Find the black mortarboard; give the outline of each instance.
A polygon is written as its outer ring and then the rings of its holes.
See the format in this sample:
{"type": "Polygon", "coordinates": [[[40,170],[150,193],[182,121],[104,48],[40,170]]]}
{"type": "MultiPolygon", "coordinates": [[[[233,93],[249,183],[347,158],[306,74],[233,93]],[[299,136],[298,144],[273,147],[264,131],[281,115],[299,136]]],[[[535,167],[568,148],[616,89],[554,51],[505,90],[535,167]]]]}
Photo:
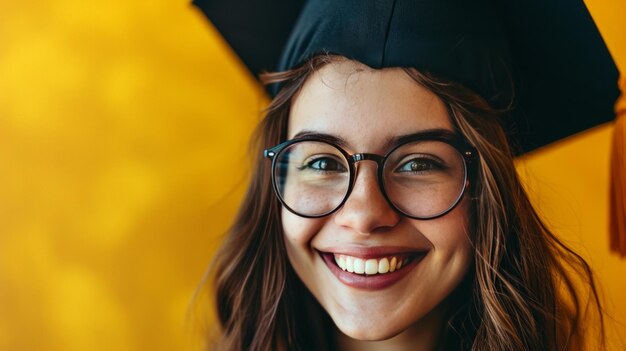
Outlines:
{"type": "MultiPolygon", "coordinates": [[[[400,66],[414,67],[463,84],[481,95],[497,108],[506,107],[513,97],[515,112],[504,122],[523,151],[528,151],[615,118],[614,104],[619,95],[617,83],[618,71],[596,27],[583,2],[578,0],[474,1],[452,0],[313,0],[305,2],[293,0],[194,0],[255,75],[264,70],[272,71],[293,68],[315,54],[326,53],[342,55],[376,68],[400,66]]],[[[270,87],[270,96],[275,93],[275,87],[270,87]]]]}
{"type": "MultiPolygon", "coordinates": [[[[512,101],[513,111],[507,113],[503,122],[517,147],[526,152],[599,124],[613,120],[615,116],[614,105],[620,93],[617,85],[618,71],[587,9],[582,0],[505,0],[310,0],[306,2],[294,0],[194,0],[233,48],[253,74],[258,75],[262,71],[280,71],[295,67],[316,54],[325,53],[341,55],[375,68],[403,66],[412,67],[458,82],[475,91],[497,108],[504,108],[512,101]]],[[[277,87],[270,87],[270,95],[275,94],[277,87]]]]}

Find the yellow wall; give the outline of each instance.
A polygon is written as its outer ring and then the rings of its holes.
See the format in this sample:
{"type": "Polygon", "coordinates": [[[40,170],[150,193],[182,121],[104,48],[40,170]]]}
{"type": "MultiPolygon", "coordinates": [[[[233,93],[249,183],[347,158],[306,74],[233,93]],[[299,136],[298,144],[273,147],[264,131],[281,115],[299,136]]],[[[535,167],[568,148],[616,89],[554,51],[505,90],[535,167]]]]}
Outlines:
{"type": "MultiPolygon", "coordinates": [[[[188,303],[240,199],[248,165],[245,155],[246,142],[265,101],[260,91],[199,12],[185,1],[5,1],[0,2],[0,350],[177,350],[196,346],[193,330],[185,325],[188,303]]],[[[583,247],[595,267],[614,316],[626,325],[626,303],[618,299],[626,288],[626,263],[607,253],[606,220],[609,125],[519,160],[520,167],[542,212],[550,219],[550,224],[570,242],[583,247]]],[[[622,70],[626,70],[625,22],[626,6],[609,0],[587,2],[622,70]]],[[[626,336],[624,324],[617,328],[626,336]]]]}
{"type": "Polygon", "coordinates": [[[245,178],[247,166],[244,154],[249,134],[257,119],[262,96],[202,17],[187,1],[10,1],[0,0],[0,350],[181,350],[186,344],[184,324],[187,304],[210,259],[220,234],[225,231],[242,191],[236,184],[245,178]]]}

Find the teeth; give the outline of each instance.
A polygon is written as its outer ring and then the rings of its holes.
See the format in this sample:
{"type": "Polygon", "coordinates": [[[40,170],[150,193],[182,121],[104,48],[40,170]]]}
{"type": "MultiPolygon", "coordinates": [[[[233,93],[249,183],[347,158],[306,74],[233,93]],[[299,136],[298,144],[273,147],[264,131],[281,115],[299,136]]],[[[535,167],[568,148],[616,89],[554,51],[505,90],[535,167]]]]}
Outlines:
{"type": "Polygon", "coordinates": [[[389,260],[386,258],[384,258],[380,260],[378,264],[378,273],[385,273],[389,272],[389,260]]]}
{"type": "Polygon", "coordinates": [[[346,256],[345,260],[346,262],[346,270],[349,272],[354,272],[354,258],[350,256],[346,256]]]}
{"type": "Polygon", "coordinates": [[[361,259],[361,258],[344,255],[335,254],[334,257],[336,263],[342,270],[362,275],[364,274],[369,275],[389,273],[399,269],[404,265],[408,263],[408,259],[401,260],[394,256],[392,257],[385,257],[378,259],[361,259]]]}
{"type": "Polygon", "coordinates": [[[336,255],[335,257],[340,268],[341,266],[342,270],[346,270],[346,263],[345,256],[341,255],[340,255],[338,261],[336,255]]]}
{"type": "Polygon", "coordinates": [[[378,272],[378,261],[375,259],[369,259],[365,261],[365,273],[370,275],[379,273],[378,272]]]}
{"type": "Polygon", "coordinates": [[[358,258],[354,258],[354,273],[360,274],[364,274],[365,272],[365,265],[363,260],[358,258]]]}
{"type": "Polygon", "coordinates": [[[397,261],[396,257],[393,257],[390,262],[390,266],[389,270],[390,272],[394,272],[396,269],[397,261]]]}

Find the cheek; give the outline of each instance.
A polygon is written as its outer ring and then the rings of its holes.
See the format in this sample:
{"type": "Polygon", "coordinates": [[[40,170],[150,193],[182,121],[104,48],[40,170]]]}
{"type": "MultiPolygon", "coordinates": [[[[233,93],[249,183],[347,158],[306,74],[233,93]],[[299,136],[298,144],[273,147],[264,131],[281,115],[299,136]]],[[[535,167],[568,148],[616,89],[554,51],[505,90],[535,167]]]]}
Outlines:
{"type": "Polygon", "coordinates": [[[465,249],[469,248],[470,242],[472,236],[470,232],[470,215],[469,217],[471,202],[466,195],[461,201],[451,212],[444,216],[433,221],[432,225],[438,229],[433,228],[432,232],[439,234],[433,237],[433,243],[442,246],[452,248],[457,247],[465,249]]]}
{"type": "Polygon", "coordinates": [[[314,236],[317,231],[316,220],[303,218],[296,215],[283,208],[281,214],[282,228],[286,244],[296,246],[301,246],[309,242],[314,236]]]}
{"type": "Polygon", "coordinates": [[[323,224],[323,219],[313,219],[303,218],[296,215],[283,208],[281,215],[284,241],[289,259],[294,268],[297,268],[299,262],[307,259],[311,259],[315,253],[311,246],[311,242],[319,231],[323,224]]]}
{"type": "Polygon", "coordinates": [[[283,209],[281,217],[282,218],[283,238],[289,263],[296,274],[302,282],[314,296],[320,296],[320,287],[325,286],[321,280],[321,278],[316,269],[316,261],[320,260],[318,253],[311,244],[318,234],[324,223],[324,219],[313,219],[303,218],[293,214],[287,210],[283,209]]]}
{"type": "Polygon", "coordinates": [[[470,201],[465,197],[454,210],[441,218],[425,223],[428,228],[424,228],[424,232],[433,247],[433,253],[445,268],[443,273],[449,275],[451,279],[457,280],[464,276],[467,270],[472,263],[474,252],[471,241],[470,224],[469,215],[470,201]]]}

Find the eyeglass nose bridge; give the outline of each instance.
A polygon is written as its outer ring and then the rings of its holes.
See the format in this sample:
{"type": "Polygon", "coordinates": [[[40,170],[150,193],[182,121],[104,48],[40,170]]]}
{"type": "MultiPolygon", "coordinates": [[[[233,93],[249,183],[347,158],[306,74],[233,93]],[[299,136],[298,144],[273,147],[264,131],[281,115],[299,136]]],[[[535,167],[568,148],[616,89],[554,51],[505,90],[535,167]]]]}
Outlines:
{"type": "Polygon", "coordinates": [[[395,205],[390,200],[382,183],[382,175],[384,164],[386,157],[377,154],[367,153],[356,153],[358,154],[348,155],[349,162],[351,163],[352,175],[351,183],[345,198],[344,201],[345,202],[352,192],[354,184],[356,181],[358,170],[357,163],[363,161],[371,161],[377,164],[376,176],[376,180],[379,188],[382,194],[392,208],[395,208],[395,205]]]}
{"type": "Polygon", "coordinates": [[[357,174],[357,163],[363,161],[374,161],[377,165],[377,174],[379,185],[383,194],[387,197],[384,190],[380,180],[382,170],[384,166],[385,157],[377,154],[367,153],[356,153],[358,154],[349,155],[349,160],[352,165],[353,173],[353,178],[356,178],[357,174]]]}
{"type": "Polygon", "coordinates": [[[382,167],[383,161],[384,161],[384,157],[380,155],[368,153],[358,153],[350,156],[350,158],[353,164],[355,164],[358,162],[368,160],[373,161],[377,163],[378,167],[382,167]]]}

